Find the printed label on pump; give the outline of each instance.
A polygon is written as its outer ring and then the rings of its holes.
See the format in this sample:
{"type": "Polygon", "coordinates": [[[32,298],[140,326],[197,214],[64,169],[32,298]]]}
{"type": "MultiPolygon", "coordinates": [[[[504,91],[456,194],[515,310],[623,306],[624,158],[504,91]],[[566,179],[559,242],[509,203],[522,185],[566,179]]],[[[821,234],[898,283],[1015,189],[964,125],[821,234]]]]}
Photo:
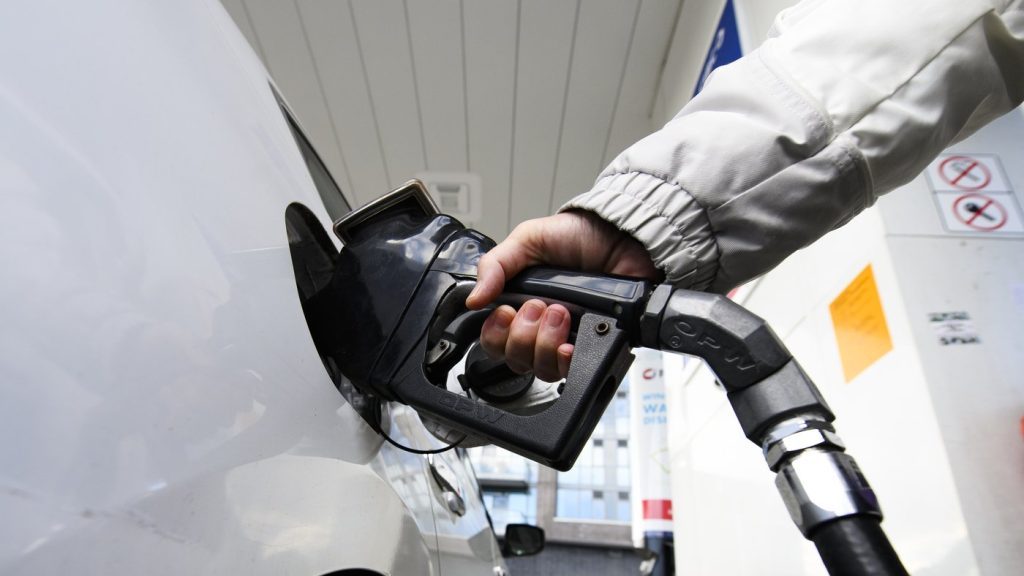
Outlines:
{"type": "Polygon", "coordinates": [[[835,333],[842,368],[845,379],[848,383],[892,349],[893,345],[872,268],[869,264],[833,301],[829,307],[835,333]]]}
{"type": "Polygon", "coordinates": [[[979,344],[981,340],[968,313],[964,311],[954,311],[950,312],[934,312],[928,314],[929,323],[935,331],[941,346],[979,344]]]}

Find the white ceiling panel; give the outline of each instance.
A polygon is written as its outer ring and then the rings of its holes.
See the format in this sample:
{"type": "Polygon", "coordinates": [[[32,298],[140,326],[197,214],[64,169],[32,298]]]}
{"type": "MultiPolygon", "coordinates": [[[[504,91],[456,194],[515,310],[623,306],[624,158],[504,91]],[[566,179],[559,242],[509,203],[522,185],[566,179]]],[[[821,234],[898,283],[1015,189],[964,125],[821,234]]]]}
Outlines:
{"type": "Polygon", "coordinates": [[[431,2],[414,1],[406,3],[408,16],[415,78],[419,97],[419,108],[425,145],[425,164],[427,170],[444,172],[465,171],[467,166],[467,146],[462,13],[460,0],[435,0],[431,2]]]}
{"type": "Polygon", "coordinates": [[[642,0],[640,10],[632,39],[619,96],[601,165],[605,166],[626,147],[645,136],[658,126],[651,125],[651,118],[660,77],[681,4],[676,0],[642,0]]]}
{"type": "Polygon", "coordinates": [[[298,4],[301,18],[306,29],[315,64],[324,90],[329,111],[335,120],[337,136],[347,166],[355,167],[350,171],[351,191],[357,204],[363,204],[391,189],[384,163],[384,158],[356,35],[351,6],[346,2],[318,0],[300,0],[298,4]]]}
{"type": "Polygon", "coordinates": [[[405,3],[400,0],[351,0],[357,27],[357,37],[366,69],[369,86],[389,180],[389,188],[395,188],[425,168],[424,145],[414,73],[405,3]]]}
{"type": "Polygon", "coordinates": [[[371,200],[423,171],[476,173],[482,182],[482,216],[474,225],[498,239],[521,220],[548,214],[572,195],[586,190],[606,163],[625,146],[649,133],[659,84],[679,14],[680,0],[222,0],[265,63],[328,166],[359,204],[371,200]]]}
{"type": "Polygon", "coordinates": [[[588,190],[602,166],[605,146],[623,75],[627,55],[639,8],[639,0],[588,0],[581,4],[562,121],[558,142],[555,174],[548,211],[553,211],[570,198],[588,190]]]}
{"type": "Polygon", "coordinates": [[[468,121],[468,169],[481,176],[484,208],[481,219],[477,224],[483,233],[497,237],[507,234],[511,164],[512,136],[518,27],[518,3],[505,0],[469,0],[463,4],[464,15],[466,93],[466,110],[468,121]]]}
{"type": "Polygon", "coordinates": [[[509,208],[509,229],[520,221],[548,214],[555,169],[554,162],[558,149],[558,140],[563,114],[579,6],[579,1],[522,0],[520,8],[520,39],[518,53],[515,118],[512,163],[512,185],[509,208]]]}
{"type": "Polygon", "coordinates": [[[264,61],[286,100],[292,108],[308,137],[341,186],[351,188],[345,163],[335,136],[336,132],[309,49],[304,27],[302,25],[296,5],[291,1],[269,0],[245,0],[244,5],[254,31],[264,52],[264,61]]]}

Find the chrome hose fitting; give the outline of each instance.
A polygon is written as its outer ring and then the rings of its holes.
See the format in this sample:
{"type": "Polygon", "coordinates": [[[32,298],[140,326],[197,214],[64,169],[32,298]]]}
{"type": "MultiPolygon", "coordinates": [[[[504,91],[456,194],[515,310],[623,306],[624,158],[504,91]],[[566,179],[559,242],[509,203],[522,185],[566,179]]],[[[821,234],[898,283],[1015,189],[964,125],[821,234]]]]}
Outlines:
{"type": "Polygon", "coordinates": [[[846,448],[829,423],[814,419],[793,419],[782,422],[771,429],[764,437],[762,448],[769,467],[777,473],[775,483],[791,517],[804,536],[808,538],[819,525],[841,517],[860,515],[870,515],[881,519],[882,515],[876,496],[853,458],[843,452],[846,448]]]}

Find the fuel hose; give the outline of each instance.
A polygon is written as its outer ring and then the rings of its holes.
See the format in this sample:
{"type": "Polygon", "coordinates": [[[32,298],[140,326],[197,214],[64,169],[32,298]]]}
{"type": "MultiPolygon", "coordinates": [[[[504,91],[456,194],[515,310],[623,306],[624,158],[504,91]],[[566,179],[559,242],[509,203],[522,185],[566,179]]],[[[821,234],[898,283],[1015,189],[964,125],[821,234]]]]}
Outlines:
{"type": "Polygon", "coordinates": [[[795,525],[816,547],[830,576],[875,576],[908,574],[881,527],[882,513],[876,497],[865,476],[832,426],[835,416],[815,385],[764,320],[722,296],[659,287],[653,291],[640,324],[642,346],[702,357],[720,380],[746,437],[761,448],[770,471],[776,472],[775,484],[795,525]]]}
{"type": "Polygon", "coordinates": [[[837,519],[820,525],[810,536],[815,545],[830,576],[892,576],[908,574],[895,551],[884,533],[878,518],[865,516],[850,516],[837,519]]]}

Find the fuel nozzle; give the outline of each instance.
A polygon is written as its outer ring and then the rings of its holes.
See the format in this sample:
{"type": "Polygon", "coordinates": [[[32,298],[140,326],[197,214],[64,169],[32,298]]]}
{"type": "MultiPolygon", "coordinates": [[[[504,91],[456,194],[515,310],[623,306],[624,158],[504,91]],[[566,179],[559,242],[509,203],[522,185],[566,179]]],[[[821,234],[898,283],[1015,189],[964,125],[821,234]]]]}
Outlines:
{"type": "Polygon", "coordinates": [[[499,303],[518,305],[533,297],[564,304],[572,315],[577,347],[562,394],[536,413],[520,414],[481,400],[487,394],[497,397],[517,394],[524,383],[483,362],[473,367],[481,381],[477,398],[447,390],[447,375],[480,334],[480,327],[488,311],[468,311],[463,303],[476,279],[476,266],[480,255],[495,245],[491,239],[436,211],[422,183],[414,181],[335,223],[335,231],[344,244],[332,281],[342,299],[337,317],[339,369],[362,391],[385,400],[398,401],[443,424],[563,471],[571,468],[631,364],[630,348],[636,344],[637,323],[651,289],[645,281],[547,269],[531,269],[508,283],[499,303]]]}

